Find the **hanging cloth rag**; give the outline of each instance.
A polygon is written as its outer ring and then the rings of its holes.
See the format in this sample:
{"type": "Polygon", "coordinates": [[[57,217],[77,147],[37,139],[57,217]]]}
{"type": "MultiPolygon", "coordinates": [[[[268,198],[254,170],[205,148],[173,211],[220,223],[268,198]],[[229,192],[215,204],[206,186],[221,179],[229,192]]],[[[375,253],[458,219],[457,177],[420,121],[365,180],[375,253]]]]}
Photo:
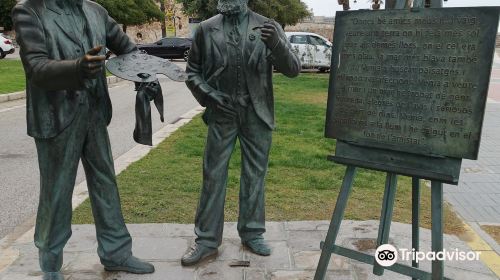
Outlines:
{"type": "Polygon", "coordinates": [[[164,103],[162,91],[159,81],[155,81],[150,83],[135,83],[135,90],[137,91],[135,108],[136,122],[135,128],[133,133],[133,137],[136,142],[140,144],[152,146],[152,127],[151,106],[150,102],[153,101],[160,115],[161,122],[164,122],[164,103]]]}

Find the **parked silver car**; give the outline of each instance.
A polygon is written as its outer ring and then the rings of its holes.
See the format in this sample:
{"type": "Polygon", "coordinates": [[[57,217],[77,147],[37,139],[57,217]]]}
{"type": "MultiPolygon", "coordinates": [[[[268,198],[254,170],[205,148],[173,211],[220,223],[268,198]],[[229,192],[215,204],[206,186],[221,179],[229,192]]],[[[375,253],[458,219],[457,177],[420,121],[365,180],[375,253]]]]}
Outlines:
{"type": "Polygon", "coordinates": [[[313,68],[323,72],[330,70],[332,54],[332,43],[320,35],[314,33],[304,32],[286,32],[286,35],[292,46],[294,52],[298,55],[301,60],[303,68],[313,68]]]}
{"type": "Polygon", "coordinates": [[[15,48],[11,40],[7,38],[1,33],[0,34],[0,59],[6,58],[5,57],[9,54],[11,54],[15,52],[15,48]]]}

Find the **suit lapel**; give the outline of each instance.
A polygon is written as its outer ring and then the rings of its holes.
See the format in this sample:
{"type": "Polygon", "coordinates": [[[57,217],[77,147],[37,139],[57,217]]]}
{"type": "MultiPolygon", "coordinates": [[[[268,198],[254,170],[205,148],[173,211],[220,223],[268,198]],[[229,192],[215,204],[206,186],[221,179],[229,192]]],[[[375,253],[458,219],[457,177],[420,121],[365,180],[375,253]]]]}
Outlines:
{"type": "Polygon", "coordinates": [[[227,48],[223,25],[223,16],[219,15],[216,22],[212,25],[210,32],[210,35],[215,46],[219,53],[219,57],[223,58],[224,62],[224,67],[226,67],[227,63],[227,48]]]}
{"type": "Polygon", "coordinates": [[[46,5],[47,9],[48,9],[54,12],[55,14],[53,18],[55,25],[59,27],[62,32],[63,33],[70,39],[75,43],[80,46],[81,46],[81,42],[73,31],[72,28],[68,28],[73,24],[69,21],[69,18],[67,14],[65,14],[65,11],[59,7],[55,1],[56,0],[47,0],[45,1],[46,5]]]}
{"type": "MultiPolygon", "coordinates": [[[[83,5],[82,7],[84,14],[85,17],[88,35],[90,42],[91,47],[96,47],[96,46],[105,44],[105,42],[101,42],[98,38],[102,38],[102,25],[98,24],[94,25],[95,26],[90,26],[91,23],[95,23],[99,22],[99,18],[95,11],[96,10],[91,9],[87,2],[88,1],[83,1],[83,5]]],[[[102,52],[105,52],[105,48],[103,48],[102,52]]]]}
{"type": "Polygon", "coordinates": [[[245,49],[247,50],[246,54],[248,59],[248,65],[251,67],[256,65],[259,60],[261,53],[263,44],[260,38],[260,33],[257,27],[261,26],[263,23],[260,22],[253,11],[249,11],[249,22],[248,26],[246,43],[247,45],[245,49]]]}

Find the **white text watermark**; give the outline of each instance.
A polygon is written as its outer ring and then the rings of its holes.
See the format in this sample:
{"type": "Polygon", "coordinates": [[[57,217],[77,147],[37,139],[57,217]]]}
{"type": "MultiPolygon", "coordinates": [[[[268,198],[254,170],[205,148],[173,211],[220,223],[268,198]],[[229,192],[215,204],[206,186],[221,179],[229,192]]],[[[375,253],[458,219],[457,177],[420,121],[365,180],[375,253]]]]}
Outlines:
{"type": "Polygon", "coordinates": [[[430,261],[438,260],[445,261],[479,261],[481,252],[469,251],[462,251],[458,249],[452,250],[445,250],[438,252],[431,252],[417,251],[414,249],[404,249],[406,248],[397,249],[393,246],[389,244],[385,244],[378,247],[375,253],[375,259],[378,264],[385,267],[392,266],[398,261],[414,261],[417,263],[421,262],[425,260],[430,261]]]}

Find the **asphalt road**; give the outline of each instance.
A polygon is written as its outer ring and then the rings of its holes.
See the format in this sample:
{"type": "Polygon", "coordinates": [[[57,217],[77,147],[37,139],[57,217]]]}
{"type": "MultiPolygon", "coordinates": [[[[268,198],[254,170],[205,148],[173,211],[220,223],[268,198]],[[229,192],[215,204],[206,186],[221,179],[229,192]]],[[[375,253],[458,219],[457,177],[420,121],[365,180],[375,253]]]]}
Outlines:
{"type": "MultiPolygon", "coordinates": [[[[21,100],[7,103],[0,103],[0,239],[2,238],[27,219],[33,217],[36,213],[38,203],[39,187],[39,171],[34,140],[26,134],[25,101],[21,100]]],[[[109,128],[110,139],[115,159],[131,149],[137,144],[133,141],[132,134],[135,124],[135,94],[132,82],[122,82],[111,86],[110,93],[113,105],[113,118],[109,128]]],[[[153,108],[153,128],[155,132],[168,124],[176,121],[178,117],[194,108],[198,105],[184,83],[178,83],[165,79],[161,79],[165,103],[165,123],[161,123],[157,111],[153,108]]],[[[84,174],[80,165],[77,178],[77,184],[84,180],[84,174]]],[[[179,62],[180,67],[185,68],[185,63],[179,62]]]]}

